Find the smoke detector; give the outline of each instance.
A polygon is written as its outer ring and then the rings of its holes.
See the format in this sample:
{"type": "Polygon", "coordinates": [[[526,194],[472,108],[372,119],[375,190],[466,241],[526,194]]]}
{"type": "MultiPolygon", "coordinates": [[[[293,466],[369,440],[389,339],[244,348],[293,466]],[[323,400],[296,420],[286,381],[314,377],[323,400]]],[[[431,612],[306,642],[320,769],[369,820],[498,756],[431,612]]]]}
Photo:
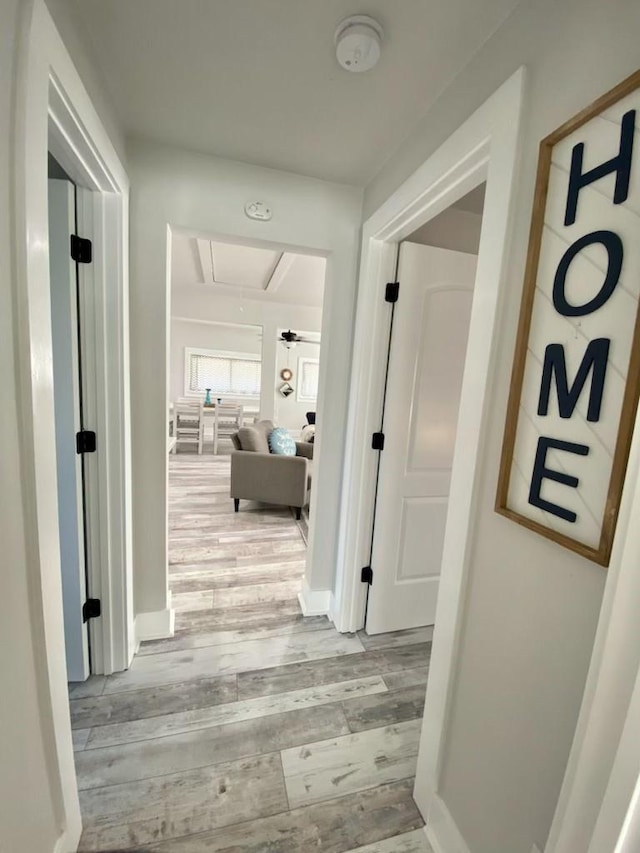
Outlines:
{"type": "Polygon", "coordinates": [[[340,23],[335,33],[336,55],[339,64],[346,70],[352,72],[364,72],[373,68],[380,58],[383,33],[382,27],[371,17],[364,15],[355,15],[347,18],[340,23]]]}

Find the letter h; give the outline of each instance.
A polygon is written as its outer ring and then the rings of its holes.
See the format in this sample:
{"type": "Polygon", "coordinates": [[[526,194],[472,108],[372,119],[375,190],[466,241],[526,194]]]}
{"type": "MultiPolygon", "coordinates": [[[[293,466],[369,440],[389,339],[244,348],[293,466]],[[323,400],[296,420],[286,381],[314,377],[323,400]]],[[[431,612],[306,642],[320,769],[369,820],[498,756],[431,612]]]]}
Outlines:
{"type": "Polygon", "coordinates": [[[628,197],[633,152],[636,110],[630,110],[623,117],[621,125],[621,133],[619,153],[615,157],[584,173],[582,171],[585,145],[581,142],[574,146],[572,154],[564,224],[568,226],[575,222],[577,213],[578,196],[581,189],[612,172],[616,173],[615,191],[613,200],[615,205],[623,203],[628,197]]]}

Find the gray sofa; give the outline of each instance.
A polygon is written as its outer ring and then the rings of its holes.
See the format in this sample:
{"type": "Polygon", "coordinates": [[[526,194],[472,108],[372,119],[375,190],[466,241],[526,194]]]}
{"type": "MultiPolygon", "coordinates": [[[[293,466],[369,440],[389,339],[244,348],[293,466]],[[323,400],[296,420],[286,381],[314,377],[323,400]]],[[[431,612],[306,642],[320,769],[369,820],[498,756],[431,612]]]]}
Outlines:
{"type": "Polygon", "coordinates": [[[243,427],[231,437],[235,449],[231,455],[231,484],[230,495],[234,502],[234,508],[238,513],[241,499],[288,506],[296,508],[296,517],[300,520],[302,507],[307,505],[312,476],[313,444],[296,441],[296,456],[273,455],[269,450],[268,437],[274,426],[271,421],[260,421],[251,426],[243,427]]]}

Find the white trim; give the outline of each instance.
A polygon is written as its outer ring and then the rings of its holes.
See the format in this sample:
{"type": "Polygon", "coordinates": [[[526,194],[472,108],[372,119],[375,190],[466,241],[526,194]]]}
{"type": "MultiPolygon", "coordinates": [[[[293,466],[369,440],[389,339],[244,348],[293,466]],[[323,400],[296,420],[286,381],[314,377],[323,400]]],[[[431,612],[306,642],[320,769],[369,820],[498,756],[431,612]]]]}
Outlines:
{"type": "Polygon", "coordinates": [[[272,272],[263,292],[272,294],[278,290],[294,262],[296,258],[295,254],[283,251],[277,263],[272,272]]]}
{"type": "Polygon", "coordinates": [[[39,710],[52,802],[63,836],[58,845],[65,852],[80,835],[81,823],[71,735],[65,661],[56,487],[49,282],[47,176],[47,151],[49,147],[73,181],[97,193],[109,193],[99,235],[95,234],[97,250],[104,253],[95,274],[103,289],[95,298],[108,300],[109,306],[102,329],[110,357],[97,365],[98,375],[106,377],[101,387],[109,410],[107,420],[96,427],[109,455],[107,479],[101,478],[100,504],[108,516],[109,563],[103,579],[103,627],[109,638],[103,644],[104,668],[125,668],[133,650],[133,617],[131,571],[129,466],[127,281],[128,178],[42,0],[36,0],[24,5],[18,59],[14,153],[15,240],[16,246],[16,326],[22,442],[21,451],[25,510],[29,532],[28,572],[33,593],[30,599],[34,652],[38,677],[39,710]]]}
{"type": "Polygon", "coordinates": [[[220,357],[243,360],[261,361],[261,354],[241,352],[193,347],[185,347],[185,358],[187,359],[192,355],[199,355],[215,357],[220,357]]]}
{"type": "Polygon", "coordinates": [[[299,602],[304,616],[314,616],[325,615],[329,616],[331,607],[332,591],[327,589],[323,590],[314,590],[310,589],[306,578],[304,578],[302,588],[298,595],[299,602]]]}
{"type": "Polygon", "coordinates": [[[202,238],[196,238],[197,251],[202,271],[202,284],[215,284],[213,261],[212,245],[210,240],[206,240],[202,238]]]}
{"type": "Polygon", "coordinates": [[[136,640],[138,644],[144,641],[168,638],[174,636],[175,624],[175,612],[171,607],[171,601],[169,598],[168,607],[162,610],[152,612],[138,613],[135,618],[135,626],[136,640]]]}
{"type": "Polygon", "coordinates": [[[257,337],[263,337],[263,326],[255,323],[247,324],[219,321],[207,319],[202,319],[177,315],[171,315],[170,320],[198,324],[203,324],[221,326],[246,330],[247,329],[256,329],[255,333],[257,337]]]}
{"type": "Polygon", "coordinates": [[[79,827],[76,833],[68,830],[64,831],[63,833],[57,841],[55,845],[53,853],[76,853],[79,845],[81,834],[81,827],[79,827]]]}
{"type": "Polygon", "coordinates": [[[433,798],[428,821],[425,827],[427,838],[435,853],[471,853],[470,849],[442,799],[436,794],[433,798]]]}
{"type": "Polygon", "coordinates": [[[87,514],[89,533],[89,594],[102,601],[102,618],[90,624],[93,674],[106,674],[127,669],[131,659],[133,639],[132,563],[130,556],[131,506],[127,496],[130,467],[128,463],[129,432],[128,401],[127,243],[128,180],[114,151],[98,149],[93,137],[99,135],[99,129],[84,125],[84,118],[77,114],[63,83],[53,67],[50,72],[48,133],[56,152],[61,156],[77,183],[78,228],[82,235],[93,239],[93,263],[81,268],[81,290],[85,297],[83,337],[84,403],[86,427],[95,429],[98,437],[96,454],[86,460],[89,503],[87,514]]]}
{"type": "Polygon", "coordinates": [[[335,596],[333,591],[331,590],[329,607],[327,615],[331,622],[335,625],[338,615],[337,600],[335,596]]]}
{"type": "Polygon", "coordinates": [[[131,561],[126,557],[130,506],[126,499],[127,469],[123,447],[128,441],[128,430],[124,429],[126,400],[123,348],[127,337],[122,307],[124,284],[122,271],[113,260],[122,257],[123,247],[121,199],[114,194],[95,192],[77,187],[78,229],[82,236],[91,237],[93,244],[93,263],[80,266],[82,309],[83,401],[86,428],[95,429],[98,437],[96,453],[85,458],[85,476],[87,485],[88,567],[89,595],[102,601],[102,618],[89,623],[93,674],[106,674],[126,669],[130,662],[133,631],[133,614],[131,561]]]}
{"type": "Polygon", "coordinates": [[[394,277],[398,243],[483,181],[487,184],[477,271],[453,467],[438,606],[415,793],[415,799],[424,815],[428,815],[438,788],[462,618],[463,595],[472,530],[479,458],[494,351],[494,336],[504,275],[515,180],[525,71],[522,67],[506,82],[377,210],[363,226],[363,242],[354,345],[354,358],[341,507],[345,507],[339,545],[336,581],[337,630],[350,632],[363,628],[365,592],[358,569],[366,564],[370,542],[375,476],[375,454],[362,438],[378,429],[383,392],[377,365],[383,362],[386,348],[389,306],[384,303],[384,285],[394,277]]]}

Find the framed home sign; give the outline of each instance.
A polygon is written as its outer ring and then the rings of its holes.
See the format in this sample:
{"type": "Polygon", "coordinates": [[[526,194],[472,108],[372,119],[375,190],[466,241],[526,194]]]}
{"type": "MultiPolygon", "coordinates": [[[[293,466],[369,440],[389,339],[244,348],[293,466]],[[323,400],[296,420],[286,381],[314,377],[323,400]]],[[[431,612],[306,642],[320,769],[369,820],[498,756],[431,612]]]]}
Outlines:
{"type": "Polygon", "coordinates": [[[609,562],[638,401],[640,382],[640,75],[639,71],[541,142],[528,254],[495,511],[606,567],[609,562]]]}

